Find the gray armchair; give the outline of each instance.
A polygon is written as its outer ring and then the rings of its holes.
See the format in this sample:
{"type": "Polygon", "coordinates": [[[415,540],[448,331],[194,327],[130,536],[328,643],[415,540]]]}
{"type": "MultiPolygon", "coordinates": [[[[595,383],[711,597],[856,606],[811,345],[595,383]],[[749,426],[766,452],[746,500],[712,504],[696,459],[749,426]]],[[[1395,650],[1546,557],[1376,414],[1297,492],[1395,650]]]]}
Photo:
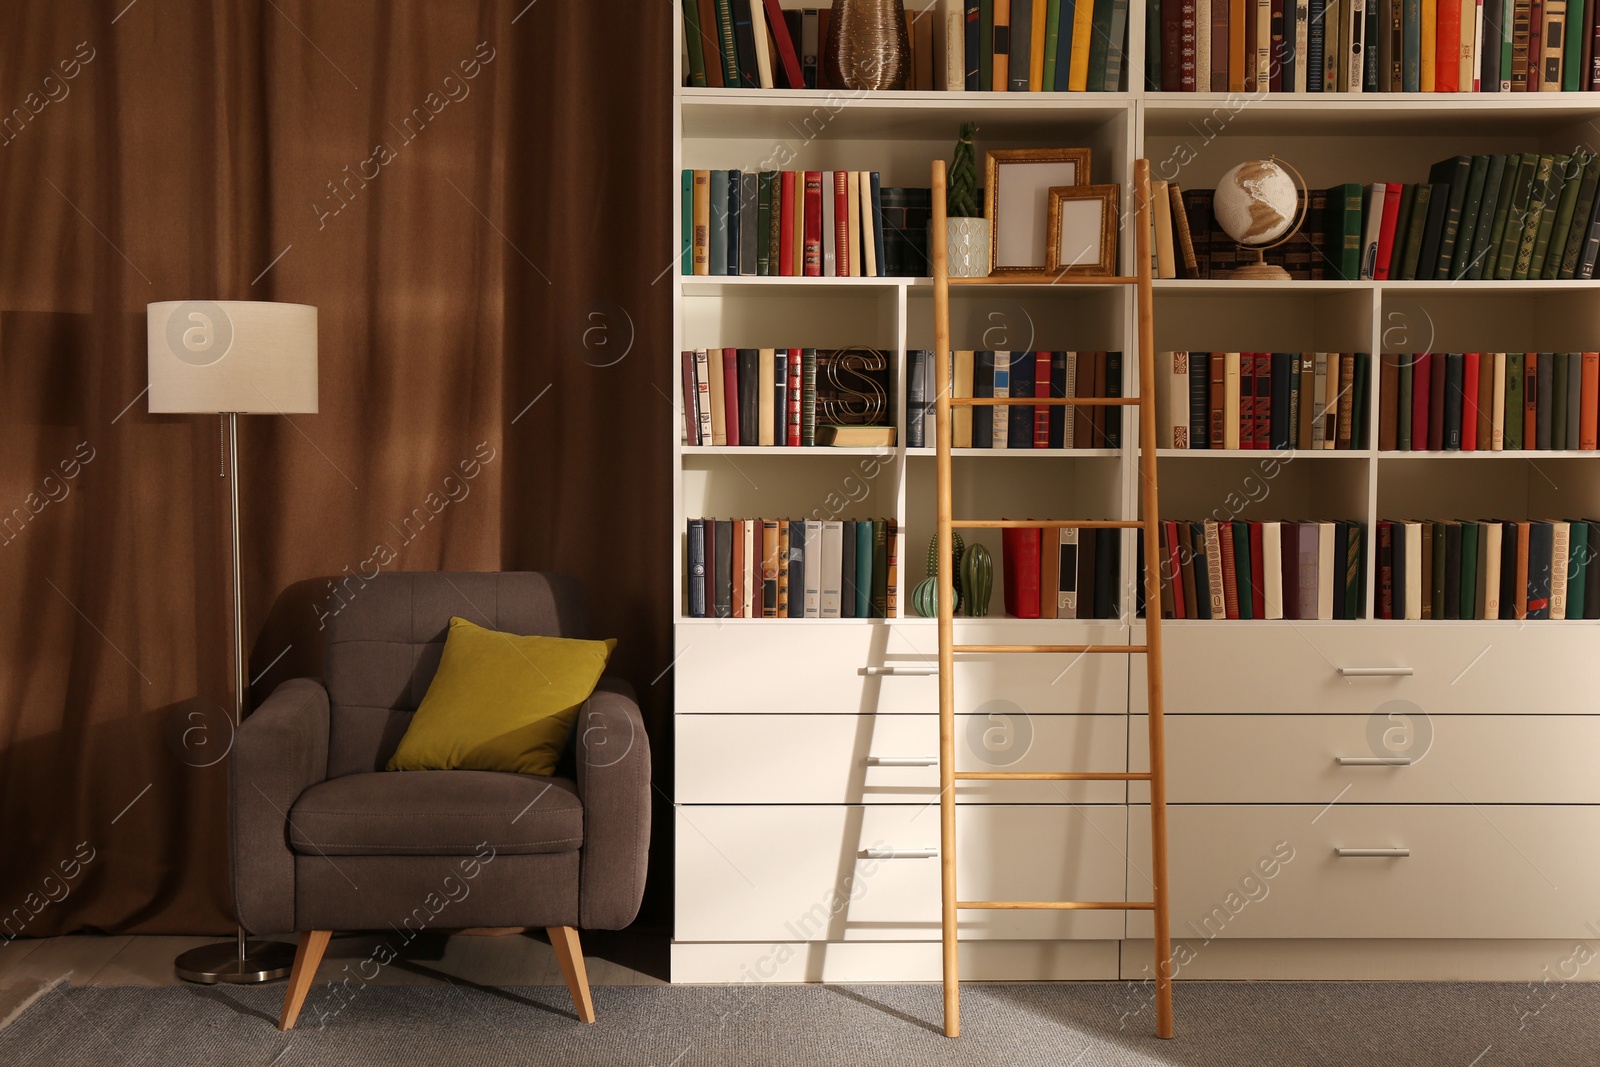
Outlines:
{"type": "Polygon", "coordinates": [[[584,636],[582,593],[571,579],[540,573],[416,573],[344,582],[339,611],[328,620],[326,683],[304,678],[285,682],[242,723],[231,762],[232,876],[239,921],[249,933],[299,932],[299,942],[279,1027],[292,1029],[333,930],[381,930],[390,935],[373,957],[381,966],[422,930],[547,928],[581,1020],[595,1019],[576,928],[620,929],[635,918],[643,892],[650,827],[650,753],[639,712],[628,684],[607,677],[579,713],[570,750],[554,778],[465,770],[394,773],[383,770],[436,671],[452,614],[490,628],[527,635],[584,636]]]}

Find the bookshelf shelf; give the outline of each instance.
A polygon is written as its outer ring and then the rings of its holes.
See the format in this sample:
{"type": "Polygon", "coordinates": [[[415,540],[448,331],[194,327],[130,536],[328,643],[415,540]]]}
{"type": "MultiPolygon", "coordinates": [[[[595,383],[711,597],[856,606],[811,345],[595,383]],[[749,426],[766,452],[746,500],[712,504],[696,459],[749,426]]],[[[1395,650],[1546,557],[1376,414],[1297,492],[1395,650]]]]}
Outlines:
{"type": "Polygon", "coordinates": [[[1600,115],[1600,94],[1586,93],[1493,94],[1377,93],[1274,94],[1250,96],[1240,94],[1143,92],[1137,96],[1146,113],[1146,136],[1192,137],[1220,130],[1231,136],[1292,135],[1367,137],[1414,133],[1428,136],[1514,132],[1556,132],[1600,115]]]}
{"type": "MultiPolygon", "coordinates": [[[[1120,460],[1123,454],[1121,449],[1090,448],[1080,449],[1009,449],[953,448],[952,456],[959,459],[1069,459],[1120,460]]],[[[906,455],[910,458],[935,458],[936,448],[906,448],[906,455]]]]}
{"type": "Polygon", "coordinates": [[[811,140],[949,140],[953,115],[978,123],[989,137],[1005,139],[1046,136],[1053,130],[1098,125],[1121,118],[1130,108],[1132,96],[1124,93],[1002,94],[973,94],[941,92],[891,92],[859,93],[846,90],[744,90],[687,88],[680,90],[682,131],[684,138],[751,139],[781,137],[811,140]]]}
{"type": "Polygon", "coordinates": [[[1477,450],[1473,451],[1379,451],[1374,454],[1383,462],[1443,460],[1514,460],[1532,462],[1543,460],[1587,460],[1600,459],[1600,452],[1592,450],[1477,450]]]}
{"type": "Polygon", "coordinates": [[[1379,454],[1369,449],[1293,449],[1289,450],[1255,449],[1181,449],[1161,448],[1157,450],[1157,458],[1170,459],[1249,460],[1273,460],[1280,463],[1298,462],[1304,460],[1365,460],[1379,454]]]}
{"type": "Polygon", "coordinates": [[[889,457],[895,454],[897,446],[862,447],[858,446],[816,446],[800,447],[778,446],[685,446],[680,450],[686,461],[722,457],[735,458],[742,457],[809,457],[815,459],[828,457],[877,456],[889,457]]]}

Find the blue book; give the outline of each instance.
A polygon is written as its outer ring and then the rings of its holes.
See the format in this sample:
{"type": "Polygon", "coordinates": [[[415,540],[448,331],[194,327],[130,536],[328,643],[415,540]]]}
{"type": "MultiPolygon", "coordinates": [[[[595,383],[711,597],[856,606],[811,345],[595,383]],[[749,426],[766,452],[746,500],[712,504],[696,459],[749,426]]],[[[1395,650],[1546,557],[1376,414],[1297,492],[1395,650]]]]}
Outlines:
{"type": "Polygon", "coordinates": [[[787,399],[789,366],[787,349],[776,349],[774,357],[774,383],[773,446],[784,446],[788,444],[787,429],[787,399]]]}
{"type": "Polygon", "coordinates": [[[725,274],[728,261],[727,254],[728,230],[728,170],[711,170],[709,185],[710,208],[709,215],[709,243],[708,270],[710,274],[725,274]]]}
{"type": "MultiPolygon", "coordinates": [[[[1074,22],[1075,0],[1061,0],[1055,69],[1055,91],[1065,92],[1069,90],[1074,22]]],[[[1092,0],[1082,0],[1086,3],[1092,3],[1092,0]]]]}
{"type": "Polygon", "coordinates": [[[965,84],[966,91],[974,92],[986,87],[980,87],[980,33],[981,21],[980,0],[965,0],[963,12],[965,36],[964,44],[965,84]]]}
{"type": "Polygon", "coordinates": [[[727,170],[727,214],[726,263],[725,274],[736,276],[740,274],[740,249],[739,245],[740,229],[741,199],[740,190],[741,172],[736,170],[727,170]]]}
{"type": "MultiPolygon", "coordinates": [[[[988,350],[979,350],[974,353],[973,367],[974,376],[972,397],[977,398],[992,398],[994,394],[995,368],[995,353],[988,350]]],[[[973,406],[972,411],[972,429],[971,448],[993,448],[993,420],[997,409],[992,406],[973,406]]]]}
{"type": "MultiPolygon", "coordinates": [[[[1034,407],[1030,405],[1015,405],[1002,410],[1008,411],[1006,448],[1011,449],[1029,449],[1033,447],[1034,418],[1034,407]]],[[[1013,383],[1011,396],[1033,396],[1036,385],[1036,354],[1030,350],[1012,353],[1010,363],[1010,376],[1013,383]]]]}
{"type": "Polygon", "coordinates": [[[787,605],[789,618],[805,618],[805,522],[801,520],[789,521],[789,531],[788,594],[787,605]]]}
{"type": "Polygon", "coordinates": [[[1396,0],[1402,3],[1402,92],[1421,92],[1420,73],[1421,10],[1420,0],[1396,0]]]}
{"type": "Polygon", "coordinates": [[[932,353],[919,350],[908,351],[907,420],[905,443],[908,448],[926,447],[926,426],[928,379],[928,358],[932,353]]]}
{"type": "Polygon", "coordinates": [[[1010,61],[1008,72],[1008,92],[1029,92],[1032,8],[1035,1],[1041,3],[1045,0],[1011,0],[1010,61]]]}
{"type": "Polygon", "coordinates": [[[689,616],[695,618],[707,617],[706,599],[705,519],[689,519],[687,535],[688,547],[688,584],[689,616]]]}

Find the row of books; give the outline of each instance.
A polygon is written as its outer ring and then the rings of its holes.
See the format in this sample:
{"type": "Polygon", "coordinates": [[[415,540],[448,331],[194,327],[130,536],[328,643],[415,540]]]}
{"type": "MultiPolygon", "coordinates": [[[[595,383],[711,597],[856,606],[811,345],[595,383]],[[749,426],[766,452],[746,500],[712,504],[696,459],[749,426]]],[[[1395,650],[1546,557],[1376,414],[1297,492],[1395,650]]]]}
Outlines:
{"type": "Polygon", "coordinates": [[[1355,620],[1366,616],[1367,537],[1365,524],[1359,521],[1265,522],[1238,520],[1173,521],[1161,523],[1161,615],[1172,619],[1355,620]]]}
{"type": "Polygon", "coordinates": [[[1184,449],[1362,449],[1370,447],[1367,412],[1371,361],[1368,353],[1275,353],[1178,351],[1157,354],[1156,404],[1158,412],[1158,447],[1184,449]]]}
{"type": "Polygon", "coordinates": [[[897,614],[898,535],[894,519],[848,520],[730,519],[692,518],[687,522],[688,604],[690,618],[894,618],[897,614]]]}
{"type": "MultiPolygon", "coordinates": [[[[951,354],[950,372],[951,397],[1114,398],[1123,396],[1122,352],[956,350],[951,354]]],[[[1122,418],[1119,406],[1009,405],[952,408],[952,447],[1006,449],[1119,448],[1122,442],[1122,418]]],[[[912,426],[907,442],[935,443],[932,405],[935,399],[935,383],[930,352],[909,361],[908,406],[912,426]]]]}
{"type": "MultiPolygon", "coordinates": [[[[934,0],[926,8],[906,12],[909,69],[906,89],[963,91],[1121,91],[1125,85],[1128,0],[934,0]]],[[[778,0],[688,0],[683,4],[685,84],[695,87],[793,88],[844,88],[830,84],[823,55],[831,19],[829,9],[782,10],[778,0]]]]}
{"type": "Polygon", "coordinates": [[[1378,449],[1410,451],[1595,450],[1600,443],[1600,353],[1467,353],[1384,354],[1380,359],[1378,449]]]}
{"type": "Polygon", "coordinates": [[[931,213],[931,194],[927,188],[884,188],[877,171],[756,171],[684,169],[681,176],[681,273],[687,275],[816,277],[918,277],[928,275],[927,228],[931,213]]]}
{"type": "Polygon", "coordinates": [[[1259,0],[1149,0],[1147,27],[1148,87],[1161,91],[1239,93],[1578,91],[1600,89],[1600,72],[1592,66],[1600,21],[1594,0],[1259,0]]]}
{"type": "Polygon", "coordinates": [[[893,427],[893,375],[887,354],[875,349],[758,348],[687,349],[681,353],[685,443],[692,446],[803,446],[868,443],[850,439],[850,431],[865,427],[893,427]]]}
{"type": "Polygon", "coordinates": [[[1600,546],[1600,523],[1592,521],[1383,521],[1378,522],[1377,616],[1382,619],[1547,620],[1600,618],[1600,567],[1593,559],[1600,546]]]}
{"type": "Polygon", "coordinates": [[[1119,588],[1121,580],[1121,531],[1116,529],[1061,529],[1037,527],[1019,527],[1002,530],[1002,590],[1005,615],[1025,619],[1110,619],[1119,617],[1119,588]]]}

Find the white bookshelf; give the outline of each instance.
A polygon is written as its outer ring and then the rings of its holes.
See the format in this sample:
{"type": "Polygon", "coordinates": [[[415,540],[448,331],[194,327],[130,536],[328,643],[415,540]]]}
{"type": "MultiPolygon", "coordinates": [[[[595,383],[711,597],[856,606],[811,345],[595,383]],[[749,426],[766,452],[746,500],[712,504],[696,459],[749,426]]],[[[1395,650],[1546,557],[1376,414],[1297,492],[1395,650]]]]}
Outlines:
{"type": "MultiPolygon", "coordinates": [[[[873,761],[935,752],[934,620],[907,617],[934,525],[934,449],[905,447],[906,351],[934,347],[930,280],[685,277],[673,272],[673,344],[661,358],[673,404],[674,558],[677,837],[675,981],[937,980],[937,860],[886,859],[867,877],[861,852],[881,834],[903,850],[936,844],[934,771],[873,761]],[[689,517],[803,517],[853,479],[861,489],[839,517],[894,517],[900,530],[898,620],[751,620],[686,618],[685,527],[689,517]],[[682,443],[679,352],[699,347],[860,346],[892,354],[898,444],[887,449],[689,448],[682,443]],[[792,925],[815,902],[864,881],[866,891],[815,929],[792,925]],[[761,771],[718,784],[728,761],[756,761],[761,771]]],[[[1600,894],[1600,860],[1541,829],[1522,840],[1478,832],[1483,820],[1600,831],[1600,779],[1552,781],[1540,760],[1578,738],[1600,744],[1600,696],[1581,670],[1600,650],[1596,623],[1382,622],[1375,615],[1376,521],[1389,518],[1586,516],[1600,514],[1600,454],[1563,452],[1388,453],[1376,451],[1160,451],[1163,515],[1204,519],[1232,488],[1276,458],[1270,493],[1230,516],[1248,519],[1361,519],[1369,532],[1367,619],[1345,622],[1174,622],[1168,634],[1169,768],[1199,762],[1217,771],[1204,781],[1173,772],[1174,835],[1216,834],[1214,855],[1174,848],[1174,930],[1206,913],[1280,834],[1300,848],[1252,929],[1247,912],[1179,978],[1300,976],[1535,979],[1560,938],[1588,937],[1574,902],[1600,894]],[[1367,753],[1364,730],[1396,700],[1431,718],[1436,763],[1405,790],[1407,768],[1339,768],[1332,756],[1367,753]],[[1332,846],[1407,843],[1418,862],[1333,859],[1332,846]],[[1290,755],[1315,772],[1291,789],[1258,768],[1290,755]],[[1426,914],[1427,900],[1477,890],[1483,906],[1426,914]],[[1348,679],[1337,667],[1408,668],[1392,677],[1348,679]],[[1530,863],[1561,871],[1559,894],[1527,870],[1530,863]],[[1348,896],[1368,908],[1329,907],[1348,896]]],[[[1558,151],[1600,144],[1600,94],[1168,94],[1143,91],[1143,6],[1131,4],[1127,92],[1109,94],[675,90],[671,195],[676,210],[681,169],[877,169],[885,186],[928,186],[930,160],[949,157],[961,121],[978,123],[977,148],[1091,147],[1094,182],[1129,182],[1136,157],[1188,188],[1209,188],[1234,163],[1275,153],[1298,167],[1309,186],[1426,178],[1430,164],[1459,152],[1558,151]]],[[[1377,415],[1377,354],[1388,350],[1584,350],[1600,340],[1600,287],[1593,282],[1385,281],[1254,282],[1165,280],[1155,283],[1156,349],[1372,352],[1370,412],[1377,415]]],[[[963,816],[996,842],[963,851],[964,884],[1023,856],[1022,883],[998,888],[1066,900],[1091,889],[1139,894],[1147,857],[1142,795],[1118,785],[1086,796],[963,794],[963,816]]],[[[956,690],[966,716],[1004,700],[1026,715],[1038,748],[1028,759],[1061,765],[1083,746],[1133,769],[1142,755],[1143,666],[1040,659],[1018,667],[962,662],[956,690]]],[[[1137,515],[1137,409],[1124,409],[1121,450],[957,450],[956,514],[1128,519],[1137,515]]],[[[1122,350],[1125,394],[1137,395],[1133,291],[1122,287],[954,287],[949,295],[955,348],[1122,350]]],[[[963,923],[963,966],[981,978],[1138,978],[1149,956],[1143,917],[1090,920],[985,915],[963,923]]],[[[1133,533],[1123,543],[1122,621],[1009,620],[1001,615],[1001,545],[997,531],[967,531],[995,554],[993,617],[957,620],[959,642],[1135,643],[1133,533]]],[[[1122,270],[1131,272],[1131,240],[1122,241],[1122,270]]]]}

